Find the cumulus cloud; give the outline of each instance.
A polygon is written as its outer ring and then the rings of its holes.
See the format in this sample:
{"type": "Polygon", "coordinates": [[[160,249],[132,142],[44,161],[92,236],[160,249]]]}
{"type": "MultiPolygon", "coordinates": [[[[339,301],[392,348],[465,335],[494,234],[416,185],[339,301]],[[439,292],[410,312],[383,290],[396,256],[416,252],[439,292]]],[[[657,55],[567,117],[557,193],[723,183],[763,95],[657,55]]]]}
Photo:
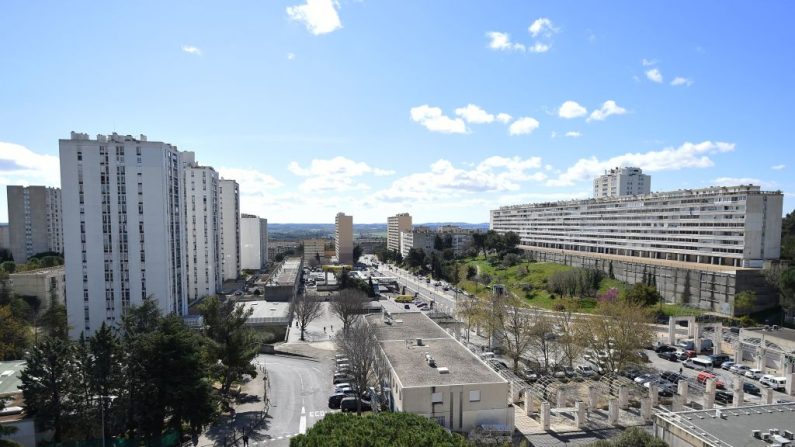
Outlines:
{"type": "Polygon", "coordinates": [[[648,79],[656,83],[661,83],[663,82],[663,78],[662,74],[659,69],[655,68],[653,68],[646,71],[645,74],[647,78],[648,79]]]}
{"type": "Polygon", "coordinates": [[[540,125],[539,121],[531,117],[520,117],[509,126],[509,135],[520,135],[529,134],[536,130],[540,125]]]}
{"type": "Polygon", "coordinates": [[[60,165],[59,156],[37,153],[24,146],[6,142],[0,142],[0,185],[10,185],[14,184],[56,186],[60,186],[60,165]]]}
{"type": "Polygon", "coordinates": [[[574,138],[579,138],[581,135],[582,134],[578,131],[569,131],[565,133],[566,138],[567,137],[574,138]]]}
{"type": "Polygon", "coordinates": [[[381,203],[411,203],[436,201],[452,198],[465,198],[474,193],[501,191],[515,191],[520,189],[520,183],[530,181],[540,182],[546,180],[546,174],[540,171],[542,165],[540,157],[521,158],[517,156],[513,157],[492,156],[485,159],[470,169],[455,167],[451,161],[441,159],[431,164],[429,171],[411,174],[398,179],[387,188],[373,194],[370,200],[381,203]]]}
{"type": "Polygon", "coordinates": [[[462,118],[451,118],[443,114],[440,108],[427,105],[421,105],[410,109],[410,116],[411,120],[420,124],[429,130],[434,132],[464,134],[469,132],[464,121],[462,118]]]}
{"type": "Polygon", "coordinates": [[[558,115],[562,118],[569,119],[581,117],[587,115],[587,109],[575,101],[569,100],[563,103],[560,107],[558,111],[558,115]]]}
{"type": "Polygon", "coordinates": [[[589,181],[594,177],[601,174],[604,170],[623,165],[636,166],[648,172],[671,170],[677,170],[685,168],[706,168],[715,165],[710,155],[734,151],[734,143],[705,141],[700,143],[693,143],[687,142],[678,147],[669,147],[656,151],[651,151],[643,153],[628,153],[605,160],[600,160],[595,157],[581,159],[564,171],[556,178],[547,181],[547,186],[568,186],[584,181],[589,181]]]}
{"type": "Polygon", "coordinates": [[[368,174],[376,176],[386,176],[393,175],[395,171],[372,167],[363,162],[359,162],[340,156],[329,159],[313,159],[306,168],[294,161],[288,164],[288,170],[297,176],[308,178],[298,187],[302,191],[340,191],[369,189],[368,185],[356,181],[356,178],[368,174]]]}
{"type": "Polygon", "coordinates": [[[503,123],[508,123],[512,120],[512,116],[506,113],[498,113],[496,117],[497,120],[503,123]]]}
{"type": "Polygon", "coordinates": [[[532,37],[537,37],[542,36],[547,37],[551,37],[554,33],[558,32],[558,28],[554,26],[551,20],[545,17],[536,19],[529,27],[528,30],[532,37]]]}
{"type": "Polygon", "coordinates": [[[771,169],[776,170],[782,170],[786,168],[786,165],[782,164],[778,164],[778,165],[771,166],[771,169]]]}
{"type": "Polygon", "coordinates": [[[472,124],[482,124],[491,123],[495,120],[495,116],[487,112],[478,106],[473,104],[468,104],[467,106],[455,109],[455,114],[472,124]]]}
{"type": "Polygon", "coordinates": [[[493,31],[485,33],[489,40],[489,48],[501,51],[518,51],[522,52],[525,51],[525,46],[520,43],[512,42],[508,33],[498,32],[493,31]]]}
{"type": "Polygon", "coordinates": [[[626,109],[620,106],[613,100],[606,100],[599,109],[593,110],[589,117],[586,121],[603,121],[608,117],[612,115],[622,115],[626,113],[626,109]]]}
{"type": "Polygon", "coordinates": [[[676,76],[670,83],[671,86],[688,86],[692,85],[693,81],[687,78],[679,76],[676,76]]]}
{"type": "Polygon", "coordinates": [[[643,58],[641,62],[642,65],[646,67],[651,66],[653,66],[657,64],[657,60],[652,60],[644,58],[643,58]]]}
{"type": "Polygon", "coordinates": [[[273,190],[283,186],[283,183],[270,175],[254,169],[222,167],[217,169],[222,178],[234,180],[238,183],[241,195],[260,196],[265,196],[270,194],[273,190]]]}
{"type": "Polygon", "coordinates": [[[193,55],[200,56],[202,55],[202,51],[200,48],[190,45],[184,45],[181,47],[183,52],[193,55]]]}
{"type": "Polygon", "coordinates": [[[290,19],[304,24],[309,32],[315,35],[330,33],[342,27],[342,25],[338,14],[339,4],[336,0],[307,0],[305,4],[286,7],[287,14],[290,19]]]}

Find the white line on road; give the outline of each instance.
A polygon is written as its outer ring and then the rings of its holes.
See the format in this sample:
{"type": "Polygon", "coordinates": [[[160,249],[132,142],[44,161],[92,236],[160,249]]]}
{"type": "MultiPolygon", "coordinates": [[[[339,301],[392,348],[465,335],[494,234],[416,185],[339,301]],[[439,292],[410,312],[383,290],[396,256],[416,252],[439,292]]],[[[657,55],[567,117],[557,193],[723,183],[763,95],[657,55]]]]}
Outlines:
{"type": "Polygon", "coordinates": [[[307,419],[305,409],[305,407],[302,407],[301,412],[301,416],[299,426],[299,434],[304,434],[306,433],[307,419]]]}

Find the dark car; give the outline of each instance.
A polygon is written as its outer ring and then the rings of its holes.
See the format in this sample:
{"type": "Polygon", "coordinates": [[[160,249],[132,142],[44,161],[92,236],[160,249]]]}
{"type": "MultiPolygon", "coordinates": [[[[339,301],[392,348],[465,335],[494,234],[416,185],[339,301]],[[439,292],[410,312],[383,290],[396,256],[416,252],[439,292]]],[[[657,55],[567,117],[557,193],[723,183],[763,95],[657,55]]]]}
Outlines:
{"type": "Polygon", "coordinates": [[[661,383],[658,387],[658,396],[663,397],[672,397],[677,391],[676,386],[670,383],[661,383]]]}
{"type": "Polygon", "coordinates": [[[672,346],[666,345],[662,345],[655,348],[655,352],[657,353],[666,352],[674,352],[678,349],[677,348],[672,346]]]}
{"type": "Polygon", "coordinates": [[[676,353],[677,352],[672,352],[669,351],[665,352],[660,352],[657,354],[659,358],[674,362],[678,361],[679,359],[676,353]]]}
{"type": "Polygon", "coordinates": [[[733,394],[730,392],[722,390],[716,390],[715,395],[715,401],[724,404],[732,403],[733,399],[733,394]]]}
{"type": "Polygon", "coordinates": [[[748,382],[744,382],[743,385],[743,391],[746,393],[754,395],[760,395],[761,393],[760,388],[757,386],[753,384],[748,382]]]}
{"type": "Polygon", "coordinates": [[[355,397],[346,397],[341,400],[340,405],[340,409],[344,412],[353,412],[357,411],[357,400],[361,401],[361,411],[371,411],[371,405],[369,401],[358,399],[355,397]]]}
{"type": "Polygon", "coordinates": [[[686,380],[686,377],[675,372],[667,371],[661,373],[661,378],[666,381],[674,384],[678,384],[681,380],[686,380]]]}
{"type": "Polygon", "coordinates": [[[352,397],[355,395],[351,393],[335,393],[329,397],[328,404],[329,408],[334,409],[339,409],[341,404],[342,400],[348,397],[352,397]]]}
{"type": "Polygon", "coordinates": [[[333,384],[336,385],[344,383],[350,383],[355,378],[349,374],[335,374],[333,380],[333,384]]]}
{"type": "Polygon", "coordinates": [[[713,362],[713,366],[716,367],[721,367],[723,363],[728,361],[732,358],[728,355],[724,354],[719,354],[715,355],[711,356],[713,362]]]}
{"type": "Polygon", "coordinates": [[[642,374],[642,371],[636,368],[630,367],[625,369],[624,369],[619,373],[623,376],[632,380],[633,380],[637,377],[642,374]]]}

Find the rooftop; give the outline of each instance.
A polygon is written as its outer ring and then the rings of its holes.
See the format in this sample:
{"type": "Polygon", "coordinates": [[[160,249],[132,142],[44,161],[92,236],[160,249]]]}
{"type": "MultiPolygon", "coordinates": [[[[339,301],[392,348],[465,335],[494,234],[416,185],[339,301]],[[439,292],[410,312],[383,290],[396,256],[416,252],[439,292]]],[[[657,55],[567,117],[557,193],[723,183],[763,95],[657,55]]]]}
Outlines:
{"type": "Polygon", "coordinates": [[[290,302],[271,302],[263,300],[256,301],[241,302],[245,309],[253,309],[253,314],[249,317],[253,319],[266,318],[283,318],[289,315],[290,306],[290,302]]]}
{"type": "Polygon", "coordinates": [[[378,340],[390,364],[397,375],[403,387],[415,387],[438,386],[477,383],[505,383],[504,379],[491,369],[463,345],[452,338],[429,318],[420,312],[395,314],[388,324],[382,315],[367,316],[368,323],[375,327],[378,340]],[[426,355],[430,355],[435,361],[436,368],[429,366],[426,360],[426,355]],[[441,374],[438,368],[445,368],[449,371],[441,374]],[[422,339],[422,345],[417,345],[417,339],[422,339]]]}
{"type": "Polygon", "coordinates": [[[770,429],[778,429],[783,436],[785,429],[795,433],[795,403],[788,404],[777,404],[706,410],[687,411],[674,413],[660,413],[657,417],[670,422],[707,441],[712,445],[727,447],[753,447],[770,446],[771,444],[752,436],[752,430],[758,430],[762,433],[768,433],[770,429]]]}
{"type": "Polygon", "coordinates": [[[16,276],[40,275],[59,274],[64,274],[64,267],[62,264],[61,266],[47,267],[38,269],[12,273],[9,276],[12,278],[16,276]]]}
{"type": "Polygon", "coordinates": [[[272,275],[266,286],[284,286],[286,285],[293,286],[295,283],[301,267],[301,258],[291,257],[285,260],[279,268],[279,270],[272,275]]]}

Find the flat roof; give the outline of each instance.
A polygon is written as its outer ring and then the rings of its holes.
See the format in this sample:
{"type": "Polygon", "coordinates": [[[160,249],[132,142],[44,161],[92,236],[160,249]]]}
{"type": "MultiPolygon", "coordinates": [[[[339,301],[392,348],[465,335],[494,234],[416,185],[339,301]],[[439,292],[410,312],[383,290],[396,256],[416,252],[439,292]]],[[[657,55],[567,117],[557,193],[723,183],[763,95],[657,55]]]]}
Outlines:
{"type": "Polygon", "coordinates": [[[19,376],[26,366],[26,362],[22,360],[15,361],[6,361],[0,362],[0,395],[17,393],[21,384],[19,376]]]}
{"type": "Polygon", "coordinates": [[[288,316],[291,302],[271,302],[263,300],[258,300],[254,301],[240,302],[246,310],[253,309],[253,312],[250,318],[282,318],[288,316]]]}
{"type": "Polygon", "coordinates": [[[293,286],[299,273],[301,262],[301,258],[287,258],[276,273],[272,275],[266,285],[266,287],[293,286]]]}
{"type": "Polygon", "coordinates": [[[447,332],[425,315],[419,312],[396,314],[385,323],[383,315],[371,315],[366,317],[369,324],[375,328],[379,343],[391,366],[403,387],[418,387],[489,383],[507,383],[507,381],[490,368],[472,352],[450,336],[447,332]],[[436,367],[429,366],[426,360],[426,355],[430,355],[435,361],[436,367]],[[442,374],[437,368],[445,367],[450,372],[442,374]],[[417,339],[422,339],[422,345],[417,345],[417,339]]]}
{"type": "Polygon", "coordinates": [[[739,447],[771,446],[771,443],[752,437],[752,430],[759,430],[763,433],[767,433],[771,428],[779,430],[782,435],[785,429],[795,433],[795,403],[780,404],[749,406],[708,410],[701,410],[662,414],[657,415],[662,419],[671,422],[693,434],[716,445],[739,447]]]}
{"type": "Polygon", "coordinates": [[[38,269],[12,273],[9,276],[12,278],[16,276],[41,275],[54,274],[64,274],[65,269],[63,265],[58,266],[48,267],[38,269]]]}

